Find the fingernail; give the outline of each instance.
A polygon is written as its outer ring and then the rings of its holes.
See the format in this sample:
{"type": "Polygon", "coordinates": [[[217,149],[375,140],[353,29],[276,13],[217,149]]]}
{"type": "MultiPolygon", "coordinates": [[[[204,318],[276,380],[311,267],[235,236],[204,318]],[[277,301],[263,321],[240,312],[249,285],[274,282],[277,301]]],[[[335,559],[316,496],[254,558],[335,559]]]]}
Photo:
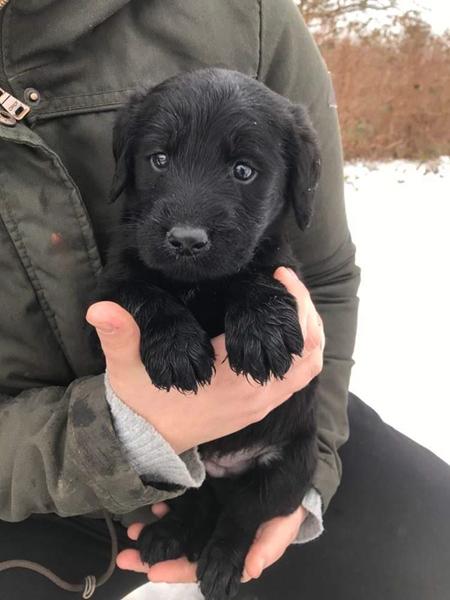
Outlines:
{"type": "Polygon", "coordinates": [[[265,567],[265,560],[261,558],[258,565],[258,570],[256,576],[255,574],[255,578],[259,578],[259,577],[264,569],[265,567]]]}
{"type": "Polygon", "coordinates": [[[104,334],[108,334],[112,333],[116,331],[116,329],[111,323],[103,322],[95,325],[96,330],[100,333],[104,334]]]}
{"type": "Polygon", "coordinates": [[[248,574],[244,568],[244,570],[241,579],[241,583],[246,583],[250,581],[252,579],[248,574]]]}
{"type": "Polygon", "coordinates": [[[293,269],[287,267],[286,269],[290,275],[294,278],[297,278],[297,275],[293,269]]]}
{"type": "Polygon", "coordinates": [[[326,341],[325,335],[324,334],[322,330],[322,332],[320,346],[321,351],[323,351],[325,347],[326,341]]]}

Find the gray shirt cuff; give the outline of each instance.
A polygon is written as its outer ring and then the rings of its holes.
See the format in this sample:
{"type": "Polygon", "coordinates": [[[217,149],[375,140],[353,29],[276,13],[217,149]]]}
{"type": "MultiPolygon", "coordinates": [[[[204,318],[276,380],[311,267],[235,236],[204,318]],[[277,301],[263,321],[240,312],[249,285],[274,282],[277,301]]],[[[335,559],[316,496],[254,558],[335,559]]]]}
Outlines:
{"type": "Polygon", "coordinates": [[[308,515],[303,522],[299,530],[297,537],[293,543],[305,543],[313,540],[319,537],[324,532],[322,512],[322,500],[320,495],[315,488],[311,488],[305,495],[302,502],[302,506],[308,511],[308,515]]]}
{"type": "Polygon", "coordinates": [[[111,387],[106,373],[104,375],[106,399],[109,405],[116,434],[122,445],[124,454],[131,465],[144,482],[149,481],[158,481],[187,488],[198,487],[203,483],[205,476],[205,470],[196,448],[186,451],[178,456],[174,450],[161,434],[147,421],[122,402],[111,387]]]}

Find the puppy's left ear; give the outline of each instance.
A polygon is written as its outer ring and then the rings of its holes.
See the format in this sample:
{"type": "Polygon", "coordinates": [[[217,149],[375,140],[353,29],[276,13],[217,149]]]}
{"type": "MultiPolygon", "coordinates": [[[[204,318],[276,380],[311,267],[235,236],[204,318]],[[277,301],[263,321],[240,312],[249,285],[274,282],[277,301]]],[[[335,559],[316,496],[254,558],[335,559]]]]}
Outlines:
{"type": "Polygon", "coordinates": [[[300,105],[290,105],[289,109],[292,117],[291,130],[287,144],[288,148],[288,158],[289,162],[287,188],[288,197],[292,203],[297,222],[301,230],[307,229],[311,223],[313,212],[313,202],[321,171],[321,163],[318,143],[316,134],[311,121],[304,107],[300,105]]]}

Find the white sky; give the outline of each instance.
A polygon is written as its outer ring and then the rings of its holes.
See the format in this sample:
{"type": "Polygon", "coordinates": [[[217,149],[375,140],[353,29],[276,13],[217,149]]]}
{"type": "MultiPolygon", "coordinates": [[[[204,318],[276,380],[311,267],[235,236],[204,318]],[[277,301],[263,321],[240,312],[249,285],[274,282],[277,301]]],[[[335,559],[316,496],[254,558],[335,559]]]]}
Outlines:
{"type": "MultiPolygon", "coordinates": [[[[401,11],[413,10],[417,9],[421,12],[422,16],[426,22],[430,23],[434,32],[441,35],[446,29],[450,29],[450,4],[449,0],[398,0],[399,7],[401,11]]],[[[379,21],[379,13],[374,13],[374,17],[379,21]]],[[[294,0],[295,4],[299,4],[299,0],[294,0]]]]}
{"type": "Polygon", "coordinates": [[[411,9],[419,9],[425,21],[429,22],[435,32],[439,34],[443,33],[446,29],[450,29],[450,3],[446,0],[399,0],[400,7],[406,10],[411,9]]]}

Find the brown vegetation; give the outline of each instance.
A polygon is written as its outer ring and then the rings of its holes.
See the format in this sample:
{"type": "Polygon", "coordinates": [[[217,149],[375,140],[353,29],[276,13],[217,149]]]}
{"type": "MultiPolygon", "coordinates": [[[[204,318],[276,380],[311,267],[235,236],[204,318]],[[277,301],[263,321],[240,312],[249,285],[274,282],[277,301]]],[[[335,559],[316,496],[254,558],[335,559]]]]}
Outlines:
{"type": "Polygon", "coordinates": [[[332,75],[337,97],[346,159],[382,159],[399,158],[425,160],[442,155],[450,155],[450,34],[440,37],[433,34],[428,26],[414,13],[394,18],[390,27],[370,32],[352,29],[350,35],[342,35],[342,29],[332,31],[324,26],[316,37],[332,75]]]}

